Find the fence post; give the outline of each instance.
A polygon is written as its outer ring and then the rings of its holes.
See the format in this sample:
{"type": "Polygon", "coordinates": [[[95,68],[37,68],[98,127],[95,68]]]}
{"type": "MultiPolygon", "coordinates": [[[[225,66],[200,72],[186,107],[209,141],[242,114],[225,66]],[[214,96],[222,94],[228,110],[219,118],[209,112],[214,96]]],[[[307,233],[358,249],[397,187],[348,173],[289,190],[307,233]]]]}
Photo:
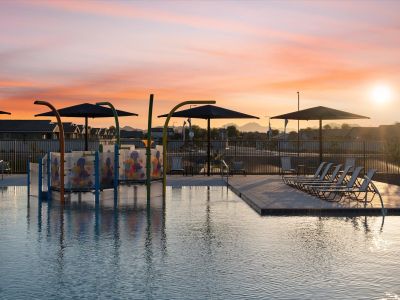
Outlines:
{"type": "Polygon", "coordinates": [[[28,158],[27,163],[27,187],[28,199],[29,201],[30,193],[30,162],[28,158]]]}
{"type": "Polygon", "coordinates": [[[40,203],[42,200],[42,180],[42,160],[39,156],[38,163],[38,199],[40,203]]]}
{"type": "Polygon", "coordinates": [[[47,155],[47,167],[46,165],[47,171],[46,169],[47,175],[47,201],[48,203],[51,199],[51,165],[50,152],[48,152],[47,155]]]}
{"type": "Polygon", "coordinates": [[[366,171],[366,142],[364,139],[363,144],[363,153],[364,167],[364,171],[366,171]]]}
{"type": "Polygon", "coordinates": [[[95,153],[95,203],[96,207],[98,206],[99,202],[100,183],[99,172],[99,153],[97,150],[95,153]]]}
{"type": "Polygon", "coordinates": [[[115,202],[117,201],[117,197],[116,197],[118,189],[119,175],[119,146],[120,145],[116,144],[114,146],[114,179],[113,183],[114,191],[114,198],[115,202]]]}
{"type": "Polygon", "coordinates": [[[234,161],[236,161],[237,157],[237,140],[235,140],[235,148],[234,157],[234,161]]]}
{"type": "Polygon", "coordinates": [[[17,157],[16,150],[17,152],[16,146],[17,142],[18,141],[14,140],[14,171],[17,172],[17,157]]]}

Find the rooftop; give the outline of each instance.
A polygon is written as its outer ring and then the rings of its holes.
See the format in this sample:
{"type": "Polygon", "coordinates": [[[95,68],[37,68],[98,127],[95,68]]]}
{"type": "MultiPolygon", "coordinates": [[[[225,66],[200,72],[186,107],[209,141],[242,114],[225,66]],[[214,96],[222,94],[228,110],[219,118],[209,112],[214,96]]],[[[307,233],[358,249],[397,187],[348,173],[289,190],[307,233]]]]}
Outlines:
{"type": "Polygon", "coordinates": [[[53,123],[49,120],[0,120],[0,132],[7,133],[29,133],[27,132],[34,133],[32,132],[39,133],[50,133],[54,131],[57,125],[53,123]]]}

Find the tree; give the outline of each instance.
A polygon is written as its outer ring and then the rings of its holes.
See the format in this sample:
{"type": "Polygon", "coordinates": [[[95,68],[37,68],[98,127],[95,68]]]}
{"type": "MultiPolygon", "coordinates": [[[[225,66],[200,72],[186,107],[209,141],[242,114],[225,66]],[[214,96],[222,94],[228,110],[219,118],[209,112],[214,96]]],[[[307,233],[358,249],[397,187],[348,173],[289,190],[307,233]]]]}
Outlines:
{"type": "Polygon", "coordinates": [[[205,140],[207,137],[207,130],[202,128],[197,125],[192,125],[192,130],[194,134],[194,139],[199,140],[205,140]]]}
{"type": "Polygon", "coordinates": [[[344,123],[341,125],[341,129],[345,129],[346,130],[350,129],[350,125],[346,123],[344,123]]]}
{"type": "Polygon", "coordinates": [[[333,128],[328,124],[327,124],[323,126],[323,129],[328,130],[329,130],[333,128]]]}
{"type": "Polygon", "coordinates": [[[236,126],[232,125],[230,127],[229,125],[226,129],[227,134],[228,138],[237,138],[239,135],[240,134],[239,131],[236,126]]]}

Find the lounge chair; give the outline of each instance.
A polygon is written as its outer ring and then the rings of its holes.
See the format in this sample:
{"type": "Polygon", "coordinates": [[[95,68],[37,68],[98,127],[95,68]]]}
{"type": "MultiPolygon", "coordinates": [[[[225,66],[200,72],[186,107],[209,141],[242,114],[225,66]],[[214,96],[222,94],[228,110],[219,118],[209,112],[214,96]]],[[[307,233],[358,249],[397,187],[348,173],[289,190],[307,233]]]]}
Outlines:
{"type": "Polygon", "coordinates": [[[341,164],[337,165],[336,165],[333,171],[330,175],[328,174],[324,177],[320,179],[314,180],[316,181],[306,182],[300,182],[299,184],[300,188],[307,191],[310,187],[314,186],[323,185],[332,185],[337,179],[337,177],[340,172],[340,170],[342,166],[341,164]]]}
{"type": "Polygon", "coordinates": [[[364,176],[364,180],[362,182],[360,186],[355,188],[350,191],[346,191],[344,192],[347,197],[353,200],[364,202],[371,202],[377,193],[378,194],[380,198],[381,196],[378,190],[372,181],[373,176],[375,175],[377,170],[375,169],[369,169],[368,173],[364,176]],[[373,193],[373,194],[372,198],[368,200],[367,197],[368,193],[373,193]]]}
{"type": "Polygon", "coordinates": [[[363,169],[363,167],[356,167],[354,170],[350,179],[345,186],[324,187],[320,188],[317,189],[318,195],[321,198],[328,201],[339,201],[342,199],[345,194],[346,191],[350,191],[356,189],[360,187],[358,183],[358,177],[363,169]],[[340,199],[336,200],[338,195],[340,199]]]}
{"type": "Polygon", "coordinates": [[[343,171],[339,171],[339,177],[335,180],[333,182],[329,180],[330,181],[326,181],[307,185],[307,187],[306,191],[311,194],[317,196],[319,196],[319,190],[323,189],[324,188],[345,186],[345,179],[351,167],[352,166],[348,166],[343,169],[343,171]]]}
{"type": "Polygon", "coordinates": [[[179,173],[184,174],[185,170],[184,170],[182,161],[182,157],[172,157],[171,159],[171,163],[170,174],[177,173],[179,173]]]}
{"type": "Polygon", "coordinates": [[[293,186],[297,188],[301,189],[302,185],[304,184],[316,182],[320,182],[326,178],[331,167],[332,167],[333,163],[326,163],[321,174],[316,177],[312,178],[308,177],[300,178],[291,178],[293,179],[289,181],[289,185],[293,186]]]}
{"type": "Polygon", "coordinates": [[[11,173],[11,168],[9,162],[3,161],[5,160],[0,160],[0,170],[2,177],[2,181],[3,179],[4,173],[12,174],[11,173]]]}
{"type": "Polygon", "coordinates": [[[360,186],[352,188],[353,189],[344,189],[340,192],[348,199],[366,203],[370,202],[374,199],[375,195],[378,195],[380,199],[383,208],[383,205],[382,198],[379,191],[375,185],[374,183],[373,185],[372,179],[375,174],[377,170],[373,169],[370,169],[367,174],[368,175],[365,175],[363,180],[360,186]],[[369,200],[368,198],[368,193],[372,193],[373,195],[369,200]]]}
{"type": "Polygon", "coordinates": [[[286,175],[289,174],[297,174],[297,173],[296,169],[293,168],[291,162],[291,158],[289,157],[281,157],[281,173],[282,179],[286,184],[286,175]]]}
{"type": "Polygon", "coordinates": [[[294,180],[299,180],[306,179],[317,178],[319,177],[321,172],[322,172],[323,168],[326,164],[326,162],[322,162],[319,166],[315,172],[312,176],[282,176],[283,180],[285,183],[290,185],[290,182],[294,180]]]}
{"type": "Polygon", "coordinates": [[[223,175],[229,176],[231,174],[230,169],[228,165],[225,161],[225,159],[224,161],[222,158],[220,167],[221,175],[221,176],[225,176],[223,175]]]}
{"type": "Polygon", "coordinates": [[[243,161],[233,161],[231,165],[230,172],[230,174],[241,174],[246,175],[246,169],[245,169],[243,161]]]}
{"type": "Polygon", "coordinates": [[[356,159],[353,157],[349,158],[346,158],[345,163],[345,167],[350,166],[350,172],[352,172],[353,171],[355,167],[356,159]]]}

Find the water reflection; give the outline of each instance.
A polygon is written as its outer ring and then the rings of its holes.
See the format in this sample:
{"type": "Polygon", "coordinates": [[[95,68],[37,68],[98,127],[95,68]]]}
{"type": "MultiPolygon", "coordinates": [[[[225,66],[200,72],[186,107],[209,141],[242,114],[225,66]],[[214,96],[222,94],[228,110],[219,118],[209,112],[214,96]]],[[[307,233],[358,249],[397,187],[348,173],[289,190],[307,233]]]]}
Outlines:
{"type": "Polygon", "coordinates": [[[59,279],[62,280],[65,263],[65,250],[77,243],[85,245],[92,239],[95,243],[97,252],[106,251],[110,252],[104,256],[112,258],[110,262],[113,272],[117,278],[122,263],[120,259],[121,246],[125,243],[124,250],[130,247],[133,254],[138,249],[143,249],[146,273],[149,285],[154,276],[153,263],[154,243],[158,244],[156,249],[160,249],[161,257],[166,256],[166,247],[165,199],[160,197],[161,193],[153,192],[153,197],[148,201],[146,188],[141,186],[131,186],[127,187],[120,187],[118,194],[104,192],[99,206],[95,204],[92,193],[85,193],[69,194],[64,207],[54,200],[48,203],[39,201],[35,198],[28,199],[26,220],[28,228],[33,224],[37,225],[38,239],[39,244],[42,230],[46,227],[47,240],[48,244],[57,239],[57,271],[59,279]],[[33,221],[32,215],[38,216],[33,221]]]}
{"type": "Polygon", "coordinates": [[[100,205],[96,206],[92,194],[71,194],[65,208],[59,206],[57,201],[38,203],[37,198],[31,198],[27,205],[24,199],[16,209],[11,199],[3,200],[0,212],[5,224],[14,224],[7,231],[0,229],[0,237],[7,242],[0,243],[0,252],[11,261],[0,261],[0,265],[10,276],[0,275],[0,288],[4,287],[5,295],[12,295],[14,285],[35,296],[32,298],[55,298],[54,294],[46,295],[36,294],[42,290],[53,291],[65,291],[64,297],[89,297],[97,294],[99,298],[144,298],[167,299],[193,297],[218,299],[269,298],[279,296],[290,299],[304,298],[310,295],[323,299],[333,295],[344,298],[382,298],[386,293],[399,294],[397,287],[400,266],[396,259],[400,240],[397,234],[400,218],[388,216],[386,221],[380,217],[261,217],[227,189],[218,187],[168,189],[167,198],[159,197],[156,189],[151,193],[151,203],[147,201],[147,191],[140,186],[120,187],[116,202],[113,192],[103,192],[100,205]],[[12,241],[7,246],[8,231],[20,233],[22,242],[12,241]],[[31,285],[27,286],[19,283],[25,276],[31,285]],[[25,252],[18,253],[14,249],[25,252]]]}

